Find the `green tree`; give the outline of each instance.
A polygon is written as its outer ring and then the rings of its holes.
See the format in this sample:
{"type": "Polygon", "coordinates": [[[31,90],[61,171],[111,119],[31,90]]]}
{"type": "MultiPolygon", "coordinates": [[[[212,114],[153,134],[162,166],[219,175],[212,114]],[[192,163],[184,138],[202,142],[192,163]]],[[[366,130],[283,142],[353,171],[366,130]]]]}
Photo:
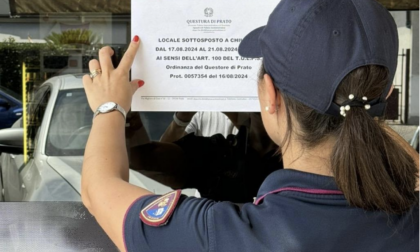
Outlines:
{"type": "Polygon", "coordinates": [[[98,44],[100,40],[98,36],[91,31],[86,29],[70,29],[72,30],[68,30],[61,33],[56,33],[54,32],[50,35],[45,38],[45,39],[49,44],[60,45],[91,45],[98,44]]]}

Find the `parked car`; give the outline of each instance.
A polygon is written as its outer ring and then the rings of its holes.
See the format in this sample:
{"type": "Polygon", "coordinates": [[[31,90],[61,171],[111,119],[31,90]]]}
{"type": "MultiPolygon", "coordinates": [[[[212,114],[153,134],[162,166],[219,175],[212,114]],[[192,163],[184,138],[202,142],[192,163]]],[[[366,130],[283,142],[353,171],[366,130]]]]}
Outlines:
{"type": "Polygon", "coordinates": [[[11,127],[15,121],[21,117],[23,111],[21,99],[11,91],[2,87],[0,87],[0,129],[7,128],[11,127]]]}
{"type": "MultiPolygon", "coordinates": [[[[3,184],[3,191],[2,195],[4,201],[81,201],[80,195],[81,189],[81,171],[85,147],[91,127],[93,114],[88,104],[82,82],[82,75],[64,75],[49,79],[36,91],[28,108],[28,145],[32,150],[28,161],[24,164],[23,151],[23,119],[18,120],[10,129],[0,130],[0,151],[4,151],[0,157],[0,165],[3,184]]],[[[130,183],[143,187],[157,194],[167,193],[172,189],[137,172],[130,169],[130,183]]],[[[197,189],[190,189],[182,193],[193,196],[199,196],[197,189]]]]}

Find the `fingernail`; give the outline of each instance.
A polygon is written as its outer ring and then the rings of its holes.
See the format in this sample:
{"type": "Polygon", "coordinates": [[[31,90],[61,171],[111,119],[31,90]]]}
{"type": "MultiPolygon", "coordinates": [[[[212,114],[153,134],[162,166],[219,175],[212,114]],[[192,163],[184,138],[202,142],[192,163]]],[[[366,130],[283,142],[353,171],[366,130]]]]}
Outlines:
{"type": "Polygon", "coordinates": [[[133,40],[134,42],[138,42],[139,40],[139,36],[135,35],[137,36],[134,36],[133,40]]]}
{"type": "Polygon", "coordinates": [[[140,88],[141,87],[145,84],[144,81],[140,80],[138,83],[138,87],[140,88]]]}

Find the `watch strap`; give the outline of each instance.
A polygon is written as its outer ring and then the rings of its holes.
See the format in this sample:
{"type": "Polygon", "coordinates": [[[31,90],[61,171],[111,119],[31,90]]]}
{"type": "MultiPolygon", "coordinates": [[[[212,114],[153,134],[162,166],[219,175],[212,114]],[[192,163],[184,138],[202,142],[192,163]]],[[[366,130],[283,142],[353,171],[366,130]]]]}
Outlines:
{"type": "Polygon", "coordinates": [[[126,113],[124,109],[122,107],[115,103],[115,106],[108,111],[104,112],[101,112],[99,109],[102,105],[107,104],[105,103],[101,105],[100,105],[96,111],[94,112],[93,119],[99,114],[104,114],[109,113],[114,111],[118,111],[123,115],[124,119],[125,121],[126,119],[126,113]]]}

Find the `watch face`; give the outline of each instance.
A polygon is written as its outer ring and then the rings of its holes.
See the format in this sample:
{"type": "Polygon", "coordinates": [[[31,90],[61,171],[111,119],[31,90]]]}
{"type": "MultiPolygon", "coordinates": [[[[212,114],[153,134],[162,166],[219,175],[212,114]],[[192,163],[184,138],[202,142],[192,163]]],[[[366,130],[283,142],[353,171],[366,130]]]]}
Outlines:
{"type": "Polygon", "coordinates": [[[102,105],[98,108],[99,112],[104,113],[108,112],[114,108],[115,108],[116,104],[113,102],[108,102],[102,105]]]}

